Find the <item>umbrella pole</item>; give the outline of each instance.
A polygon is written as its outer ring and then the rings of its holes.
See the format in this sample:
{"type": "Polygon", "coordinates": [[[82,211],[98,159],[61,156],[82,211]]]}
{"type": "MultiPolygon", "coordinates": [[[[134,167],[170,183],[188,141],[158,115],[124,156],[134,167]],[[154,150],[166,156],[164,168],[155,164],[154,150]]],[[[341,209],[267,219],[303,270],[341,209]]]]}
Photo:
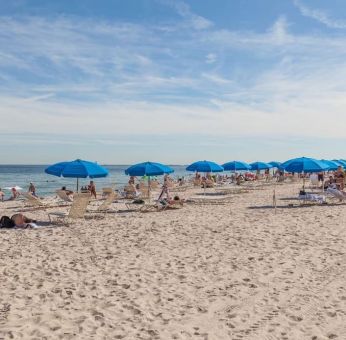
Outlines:
{"type": "Polygon", "coordinates": [[[303,189],[305,192],[305,174],[303,171],[303,189]]]}
{"type": "Polygon", "coordinates": [[[78,193],[79,187],[79,179],[77,176],[76,190],[77,194],[78,193]]]}
{"type": "Polygon", "coordinates": [[[150,185],[151,181],[150,180],[150,176],[148,176],[148,199],[150,204],[150,185]]]}

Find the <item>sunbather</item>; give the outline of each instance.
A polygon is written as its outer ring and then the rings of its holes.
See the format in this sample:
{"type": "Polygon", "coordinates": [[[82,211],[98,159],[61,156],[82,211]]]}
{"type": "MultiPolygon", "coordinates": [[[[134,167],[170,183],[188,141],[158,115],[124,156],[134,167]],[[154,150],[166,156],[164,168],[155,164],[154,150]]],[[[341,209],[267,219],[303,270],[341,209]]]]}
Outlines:
{"type": "Polygon", "coordinates": [[[36,222],[36,220],[31,219],[27,217],[20,213],[19,213],[12,216],[11,219],[13,221],[16,228],[33,228],[37,227],[36,222]]]}
{"type": "Polygon", "coordinates": [[[73,196],[74,192],[70,190],[66,189],[66,186],[64,186],[60,189],[63,191],[65,191],[66,195],[69,196],[73,196]]]}

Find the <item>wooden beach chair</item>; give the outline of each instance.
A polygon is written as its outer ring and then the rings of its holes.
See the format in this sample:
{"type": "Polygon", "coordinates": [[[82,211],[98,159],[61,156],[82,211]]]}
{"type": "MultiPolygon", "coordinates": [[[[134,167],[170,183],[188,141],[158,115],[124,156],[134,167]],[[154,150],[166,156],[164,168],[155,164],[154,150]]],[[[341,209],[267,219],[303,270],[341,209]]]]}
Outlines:
{"type": "Polygon", "coordinates": [[[52,216],[55,216],[57,220],[61,222],[66,222],[68,225],[68,220],[71,219],[75,219],[84,218],[85,216],[86,210],[91,198],[90,194],[88,193],[79,193],[74,195],[74,199],[72,204],[68,212],[52,212],[48,213],[48,215],[50,222],[54,222],[52,220],[52,216]]]}

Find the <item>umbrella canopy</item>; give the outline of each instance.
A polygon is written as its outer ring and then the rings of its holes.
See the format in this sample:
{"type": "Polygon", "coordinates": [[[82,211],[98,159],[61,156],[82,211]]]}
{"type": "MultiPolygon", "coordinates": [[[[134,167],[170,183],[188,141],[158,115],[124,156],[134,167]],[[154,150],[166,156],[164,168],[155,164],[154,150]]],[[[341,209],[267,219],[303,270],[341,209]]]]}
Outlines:
{"type": "Polygon", "coordinates": [[[271,166],[279,169],[282,163],[280,162],[274,161],[272,161],[267,164],[273,165],[271,166]]]}
{"type": "Polygon", "coordinates": [[[343,163],[341,160],[339,160],[334,159],[331,161],[339,165],[340,166],[345,167],[344,161],[343,163]]]}
{"type": "Polygon", "coordinates": [[[325,163],[316,159],[311,158],[301,157],[302,158],[297,158],[289,160],[283,163],[281,166],[285,171],[290,172],[302,173],[301,172],[307,173],[316,172],[327,171],[330,167],[325,163]]]}
{"type": "Polygon", "coordinates": [[[333,161],[327,160],[322,159],[321,161],[329,166],[329,168],[328,170],[334,171],[332,170],[337,170],[340,165],[337,163],[333,161]]]}
{"type": "Polygon", "coordinates": [[[86,161],[78,159],[77,160],[68,162],[63,162],[57,163],[46,168],[45,171],[48,174],[60,177],[77,178],[95,178],[106,177],[109,173],[107,169],[101,166],[95,162],[86,161]]]}
{"type": "Polygon", "coordinates": [[[346,168],[346,160],[340,159],[337,161],[342,164],[341,165],[345,168],[346,168]]]}
{"type": "Polygon", "coordinates": [[[250,164],[251,168],[251,170],[262,170],[269,169],[273,167],[271,164],[263,162],[254,162],[250,164]]]}
{"type": "Polygon", "coordinates": [[[192,171],[203,172],[207,173],[208,172],[220,172],[224,171],[224,168],[216,163],[211,161],[207,161],[205,160],[203,161],[198,161],[191,164],[185,169],[188,171],[192,171]]]}
{"type": "Polygon", "coordinates": [[[250,165],[244,162],[240,161],[231,161],[222,165],[222,168],[223,166],[224,170],[233,171],[249,170],[251,169],[250,165]]]}
{"type": "Polygon", "coordinates": [[[132,166],[125,170],[125,174],[127,175],[134,176],[154,176],[172,173],[174,172],[174,170],[168,166],[164,165],[160,163],[149,162],[146,162],[142,163],[136,164],[132,166]]]}

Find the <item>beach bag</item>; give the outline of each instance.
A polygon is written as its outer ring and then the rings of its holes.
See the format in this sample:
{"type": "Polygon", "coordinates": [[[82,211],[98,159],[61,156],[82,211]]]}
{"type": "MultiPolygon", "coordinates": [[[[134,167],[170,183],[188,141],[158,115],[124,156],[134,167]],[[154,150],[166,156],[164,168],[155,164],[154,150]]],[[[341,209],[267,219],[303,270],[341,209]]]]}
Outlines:
{"type": "Polygon", "coordinates": [[[11,219],[10,217],[6,216],[2,216],[0,220],[0,228],[14,228],[15,224],[14,223],[11,219]]]}

